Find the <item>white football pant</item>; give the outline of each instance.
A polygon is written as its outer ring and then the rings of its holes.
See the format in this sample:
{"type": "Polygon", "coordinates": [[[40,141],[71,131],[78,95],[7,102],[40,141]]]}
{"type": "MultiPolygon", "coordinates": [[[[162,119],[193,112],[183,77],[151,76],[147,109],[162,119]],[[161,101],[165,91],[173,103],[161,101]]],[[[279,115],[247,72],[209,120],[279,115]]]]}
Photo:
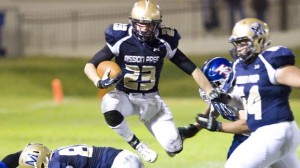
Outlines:
{"type": "Polygon", "coordinates": [[[250,137],[239,146],[237,148],[230,157],[226,163],[225,168],[265,168],[269,166],[273,168],[300,168],[300,164],[299,159],[297,155],[297,149],[300,142],[300,133],[297,125],[294,120],[293,122],[283,122],[276,124],[269,125],[258,128],[255,132],[252,133],[250,137]]]}
{"type": "MultiPolygon", "coordinates": [[[[127,94],[122,91],[117,90],[113,90],[105,95],[102,100],[101,108],[103,113],[110,111],[115,110],[119,111],[124,117],[134,115],[138,115],[141,122],[143,122],[147,129],[154,135],[157,140],[166,151],[170,152],[174,152],[178,151],[182,149],[182,141],[173,119],[172,113],[165,103],[161,98],[158,92],[141,94],[143,93],[133,93],[127,94]]],[[[126,121],[124,121],[118,126],[113,128],[118,134],[124,138],[127,142],[130,141],[133,136],[132,132],[129,128],[126,121]]]]}

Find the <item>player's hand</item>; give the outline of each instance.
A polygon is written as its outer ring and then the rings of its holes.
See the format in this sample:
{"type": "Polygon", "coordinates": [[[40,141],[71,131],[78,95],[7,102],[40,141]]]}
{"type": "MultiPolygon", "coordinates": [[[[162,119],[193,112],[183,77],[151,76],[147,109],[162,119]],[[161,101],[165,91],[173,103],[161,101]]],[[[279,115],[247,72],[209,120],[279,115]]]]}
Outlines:
{"type": "Polygon", "coordinates": [[[207,103],[210,104],[211,102],[210,98],[203,89],[200,88],[199,90],[199,94],[202,99],[207,103]]]}
{"type": "Polygon", "coordinates": [[[220,131],[222,124],[221,122],[217,121],[215,117],[211,115],[209,116],[202,114],[198,114],[196,117],[196,121],[201,127],[206,129],[210,131],[220,131]]]}
{"type": "Polygon", "coordinates": [[[111,78],[109,77],[110,69],[107,69],[104,74],[102,78],[103,79],[100,79],[97,83],[97,87],[101,89],[107,88],[119,82],[121,78],[121,73],[117,74],[114,78],[111,78]]]}
{"type": "Polygon", "coordinates": [[[221,102],[226,104],[230,101],[231,97],[231,96],[226,93],[219,90],[213,89],[212,89],[209,94],[209,97],[211,101],[217,102],[221,102]]]}
{"type": "Polygon", "coordinates": [[[179,127],[177,128],[181,137],[182,140],[184,140],[188,138],[192,138],[194,136],[198,133],[200,129],[196,128],[198,127],[193,124],[189,124],[188,126],[179,127]]]}

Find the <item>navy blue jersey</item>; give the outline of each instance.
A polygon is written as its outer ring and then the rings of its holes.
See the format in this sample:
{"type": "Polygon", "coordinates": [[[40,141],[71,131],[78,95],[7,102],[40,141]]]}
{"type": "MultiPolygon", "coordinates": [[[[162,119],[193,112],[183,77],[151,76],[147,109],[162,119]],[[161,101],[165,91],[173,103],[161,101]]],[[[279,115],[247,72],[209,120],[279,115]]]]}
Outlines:
{"type": "Polygon", "coordinates": [[[98,147],[83,145],[74,145],[70,146],[62,147],[54,151],[50,159],[49,166],[47,167],[52,168],[67,168],[65,167],[71,166],[74,168],[109,168],[111,167],[113,162],[116,157],[122,150],[117,149],[109,147],[98,147]]]}
{"type": "Polygon", "coordinates": [[[176,30],[171,28],[163,27],[159,28],[157,32],[154,40],[148,43],[141,43],[133,36],[132,31],[132,26],[129,24],[124,24],[116,23],[111,25],[106,29],[105,34],[107,45],[115,57],[115,62],[121,67],[123,79],[117,84],[116,88],[125,92],[138,93],[142,93],[153,92],[158,91],[158,85],[161,72],[163,65],[164,58],[171,59],[173,58],[176,52],[180,36],[176,30]]]}
{"type": "Polygon", "coordinates": [[[257,56],[257,58],[252,62],[247,64],[241,60],[236,60],[233,66],[234,73],[236,78],[236,85],[238,86],[240,94],[245,101],[246,105],[245,109],[247,113],[247,124],[251,131],[254,131],[258,128],[262,126],[273,124],[285,121],[293,121],[294,118],[289,105],[289,95],[291,91],[291,87],[283,85],[277,84],[275,76],[276,69],[288,65],[294,65],[295,62],[293,53],[287,48],[283,47],[272,47],[257,56]]]}

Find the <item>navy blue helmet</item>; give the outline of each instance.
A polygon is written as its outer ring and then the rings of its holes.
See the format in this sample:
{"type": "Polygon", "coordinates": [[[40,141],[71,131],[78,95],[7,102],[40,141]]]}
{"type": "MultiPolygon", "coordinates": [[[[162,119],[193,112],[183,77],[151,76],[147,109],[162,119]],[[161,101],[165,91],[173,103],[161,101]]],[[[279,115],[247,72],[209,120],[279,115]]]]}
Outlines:
{"type": "Polygon", "coordinates": [[[209,60],[205,62],[201,69],[202,70],[204,74],[212,84],[218,86],[223,85],[225,81],[229,76],[232,71],[232,63],[228,60],[225,58],[220,57],[216,57],[214,58],[209,60]]]}

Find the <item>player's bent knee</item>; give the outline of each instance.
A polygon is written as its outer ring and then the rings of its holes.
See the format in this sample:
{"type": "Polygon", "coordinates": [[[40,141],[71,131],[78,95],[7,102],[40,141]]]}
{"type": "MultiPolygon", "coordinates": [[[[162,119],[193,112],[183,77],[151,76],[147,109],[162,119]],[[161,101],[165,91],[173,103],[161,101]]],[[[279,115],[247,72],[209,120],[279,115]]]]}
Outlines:
{"type": "Polygon", "coordinates": [[[165,146],[165,150],[168,152],[174,153],[177,154],[181,152],[183,148],[182,141],[179,139],[175,139],[177,140],[168,141],[170,142],[164,145],[165,146]]]}
{"type": "Polygon", "coordinates": [[[121,124],[124,119],[124,116],[119,112],[115,110],[113,110],[111,111],[105,112],[104,115],[106,121],[109,126],[114,127],[119,126],[117,125],[121,124]]]}

